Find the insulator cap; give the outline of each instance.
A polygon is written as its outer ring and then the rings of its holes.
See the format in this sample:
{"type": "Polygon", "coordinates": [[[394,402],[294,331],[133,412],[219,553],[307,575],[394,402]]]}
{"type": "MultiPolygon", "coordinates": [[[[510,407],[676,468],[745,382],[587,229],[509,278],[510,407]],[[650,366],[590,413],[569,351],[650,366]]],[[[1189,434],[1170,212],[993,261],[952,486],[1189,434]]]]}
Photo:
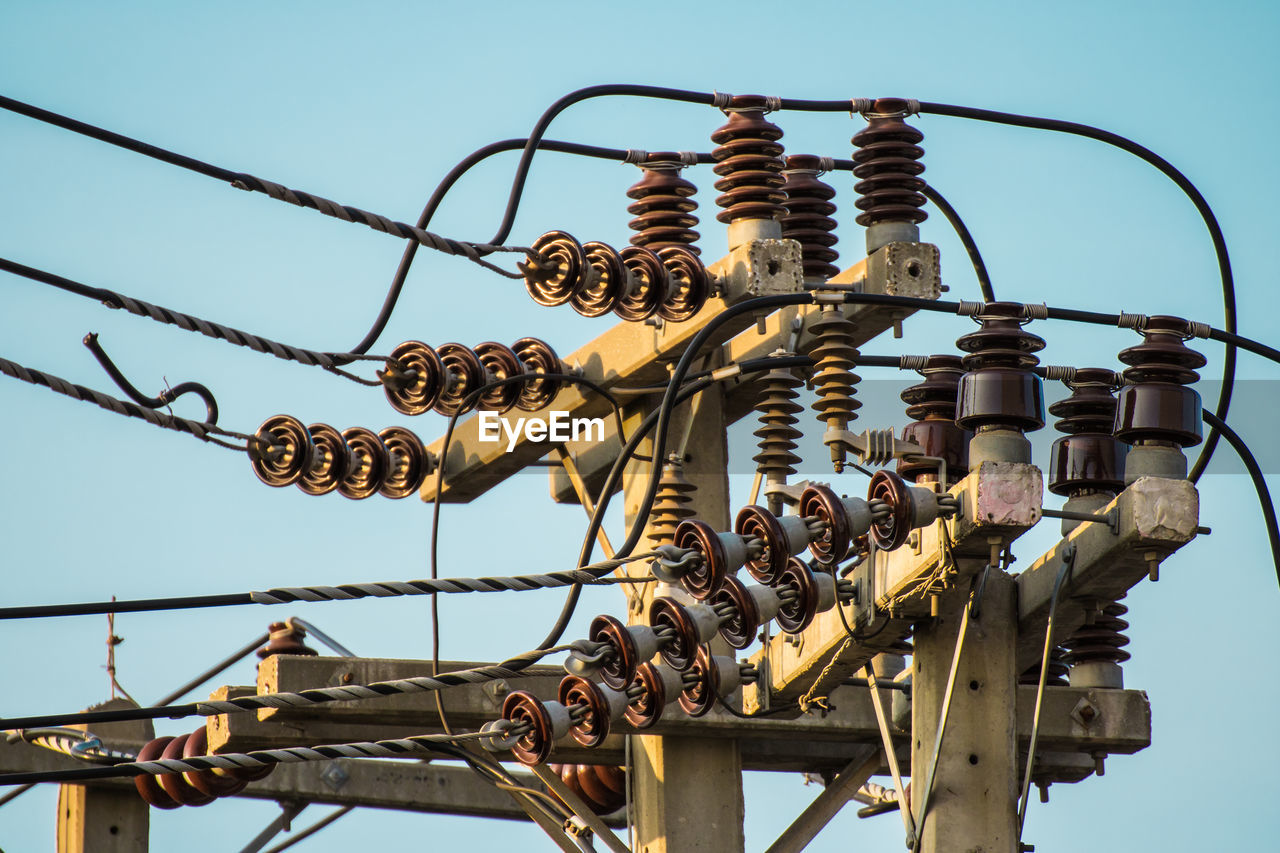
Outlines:
{"type": "Polygon", "coordinates": [[[716,217],[723,224],[752,219],[777,220],[785,214],[781,155],[784,147],[778,142],[784,134],[779,127],[766,119],[767,98],[756,95],[739,95],[732,98],[724,110],[728,115],[728,121],[710,136],[717,146],[711,153],[717,162],[712,171],[721,178],[713,186],[722,193],[715,201],[723,209],[716,217]]]}
{"type": "Polygon", "coordinates": [[[1021,328],[1027,321],[1023,315],[1023,306],[1017,303],[991,302],[985,304],[977,318],[982,328],[957,339],[957,347],[966,352],[963,363],[968,372],[961,378],[957,398],[957,424],[965,429],[976,430],[983,427],[1032,432],[1044,425],[1045,418],[1041,379],[1030,370],[1040,361],[1034,354],[1046,346],[1043,339],[1021,328]]]}
{"type": "Polygon", "coordinates": [[[311,467],[314,451],[309,434],[300,421],[288,415],[278,415],[265,420],[257,430],[255,439],[248,442],[247,450],[253,471],[264,484],[274,487],[283,487],[297,483],[311,467]]]}
{"type": "Polygon", "coordinates": [[[618,317],[626,321],[639,322],[653,316],[666,297],[668,275],[661,258],[650,249],[634,246],[628,246],[619,252],[622,262],[628,273],[628,287],[625,294],[617,301],[613,310],[618,317]]]}
{"type": "Polygon", "coordinates": [[[274,622],[269,625],[268,642],[260,649],[256,653],[259,658],[264,660],[270,656],[279,654],[305,656],[317,656],[318,652],[305,644],[306,632],[304,628],[291,622],[274,622]]]}
{"type": "Polygon", "coordinates": [[[1068,434],[1054,441],[1050,459],[1048,488],[1053,494],[1070,495],[1088,491],[1119,492],[1124,486],[1124,462],[1129,448],[1111,434],[1118,403],[1112,392],[1115,376],[1112,371],[1098,368],[1080,368],[1070,383],[1072,395],[1049,406],[1049,412],[1060,418],[1054,425],[1057,430],[1068,434]]]}
{"type": "MultiPolygon", "coordinates": [[[[920,445],[924,450],[924,455],[946,460],[948,485],[960,480],[968,471],[968,442],[971,435],[955,423],[958,387],[964,370],[961,358],[953,355],[932,355],[919,371],[924,381],[905,389],[900,396],[906,406],[906,415],[916,420],[903,428],[902,439],[920,445]]],[[[899,459],[897,466],[898,474],[913,482],[936,479],[937,464],[931,461],[899,459]]]]}
{"type": "Polygon", "coordinates": [[[403,427],[392,426],[384,429],[378,433],[392,461],[379,491],[385,498],[400,499],[410,496],[419,490],[432,467],[431,459],[421,439],[414,433],[403,427]]]}
{"type": "Polygon", "coordinates": [[[589,270],[584,249],[571,235],[560,231],[551,231],[536,239],[531,248],[545,259],[545,263],[526,262],[520,265],[525,277],[526,288],[536,303],[545,306],[557,306],[570,301],[574,294],[585,286],[589,270]]]}
{"type": "Polygon", "coordinates": [[[607,765],[577,764],[549,764],[549,768],[559,775],[564,784],[588,805],[594,813],[602,816],[611,814],[622,808],[626,802],[626,776],[624,768],[607,765]]]}
{"type": "Polygon", "coordinates": [[[588,748],[595,748],[608,736],[611,726],[611,716],[608,700],[598,685],[584,678],[573,675],[567,675],[561,680],[558,690],[558,701],[567,708],[579,704],[586,705],[586,710],[576,723],[571,724],[569,735],[579,744],[588,748]]]}
{"type": "Polygon", "coordinates": [[[697,677],[692,683],[686,683],[678,699],[680,707],[689,716],[695,718],[703,716],[714,707],[719,686],[719,674],[707,645],[701,645],[689,670],[697,677]]]}
{"type": "Polygon", "coordinates": [[[582,245],[592,270],[588,283],[572,296],[571,305],[579,314],[589,317],[601,316],[613,310],[626,291],[628,276],[620,255],[613,247],[601,242],[589,242],[582,245]]]}
{"type": "Polygon", "coordinates": [[[1129,443],[1144,441],[1167,441],[1186,448],[1201,442],[1201,401],[1198,392],[1186,386],[1198,380],[1197,369],[1207,364],[1204,356],[1186,346],[1184,341],[1192,335],[1187,321],[1175,317],[1155,316],[1148,319],[1142,343],[1124,350],[1119,355],[1120,361],[1131,366],[1122,373],[1127,386],[1120,390],[1114,431],[1117,438],[1129,443]]]}
{"type": "Polygon", "coordinates": [[[925,151],[918,145],[923,139],[923,133],[904,121],[908,113],[908,101],[898,98],[881,98],[874,101],[870,111],[866,113],[869,125],[851,139],[855,147],[853,174],[860,179],[854,188],[860,196],[855,205],[863,212],[856,219],[857,223],[867,227],[883,222],[904,222],[918,224],[928,217],[922,208],[926,200],[920,191],[926,184],[920,176],[926,168],[919,161],[925,151]]]}
{"type": "MultiPolygon", "coordinates": [[[[182,804],[169,795],[159,784],[157,775],[143,774],[134,777],[133,782],[140,797],[152,807],[167,810],[179,808],[182,804]]],[[[169,735],[148,740],[139,751],[135,760],[139,762],[146,762],[159,760],[168,744],[175,739],[169,735]]]]}
{"type": "Polygon", "coordinates": [[[740,510],[735,520],[734,531],[743,537],[760,539],[764,546],[758,556],[748,558],[744,566],[754,579],[762,583],[772,585],[785,569],[791,550],[791,545],[779,520],[769,510],[757,505],[747,505],[740,510]]]}
{"type": "Polygon", "coordinates": [[[790,599],[782,602],[775,620],[784,633],[799,633],[811,624],[818,611],[820,592],[812,571],[799,557],[792,557],[775,587],[779,590],[791,589],[796,594],[790,599]]]}
{"type": "Polygon", "coordinates": [[[518,690],[510,693],[504,698],[501,714],[502,718],[517,724],[527,724],[531,729],[521,736],[511,750],[517,761],[528,766],[535,766],[544,763],[549,755],[554,742],[554,727],[549,713],[543,702],[527,691],[518,690]]]}
{"type": "Polygon", "coordinates": [[[709,599],[708,604],[714,608],[725,605],[732,607],[733,615],[720,626],[719,634],[732,648],[742,649],[748,647],[755,639],[761,624],[761,616],[755,600],[746,586],[735,577],[727,577],[719,589],[709,599]]]}
{"type": "Polygon", "coordinates": [[[415,373],[411,378],[390,368],[376,372],[384,386],[384,392],[390,405],[402,414],[413,416],[421,415],[434,407],[444,384],[444,366],[435,350],[420,341],[410,340],[397,345],[391,352],[391,359],[415,373]]]}
{"type": "Polygon", "coordinates": [[[700,251],[693,245],[700,236],[695,229],[699,219],[693,213],[699,206],[693,198],[697,190],[697,186],[680,176],[685,162],[679,152],[653,152],[640,166],[643,171],[641,180],[629,188],[626,195],[635,201],[626,208],[634,217],[627,226],[635,232],[630,239],[631,244],[657,251],[670,246],[687,246],[696,255],[700,251]]]}

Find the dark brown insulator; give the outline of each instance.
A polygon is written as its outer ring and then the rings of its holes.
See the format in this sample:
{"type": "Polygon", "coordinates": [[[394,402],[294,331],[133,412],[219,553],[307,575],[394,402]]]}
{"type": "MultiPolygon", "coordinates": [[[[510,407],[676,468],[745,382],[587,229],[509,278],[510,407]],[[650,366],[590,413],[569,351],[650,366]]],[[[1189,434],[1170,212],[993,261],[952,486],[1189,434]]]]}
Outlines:
{"type": "Polygon", "coordinates": [[[627,226],[635,232],[630,239],[631,244],[657,251],[670,246],[688,246],[695,255],[701,251],[694,245],[700,235],[694,229],[699,220],[693,213],[699,205],[692,199],[698,187],[679,175],[685,165],[680,152],[653,152],[640,166],[643,171],[641,180],[629,188],[626,195],[635,201],[626,208],[634,217],[627,226]]]}
{"type": "Polygon", "coordinates": [[[766,585],[773,585],[784,570],[790,555],[791,545],[784,530],[776,517],[765,508],[757,505],[747,505],[740,510],[735,520],[734,532],[747,538],[758,538],[763,546],[758,556],[749,556],[744,566],[754,579],[766,585]]]}
{"type": "Polygon", "coordinates": [[[734,577],[727,577],[721,587],[712,595],[707,603],[714,608],[726,607],[731,610],[731,616],[722,623],[719,629],[719,636],[734,648],[744,649],[753,643],[761,625],[760,614],[756,602],[743,582],[734,577]]]}
{"type": "MultiPolygon", "coordinates": [[[[518,339],[511,347],[524,366],[526,375],[543,377],[553,374],[565,374],[564,366],[553,348],[543,340],[532,337],[518,339]]],[[[519,385],[521,389],[516,405],[521,411],[537,411],[549,405],[555,398],[562,386],[563,380],[547,378],[528,379],[519,385]]]]}
{"type": "Polygon", "coordinates": [[[586,284],[589,272],[584,248],[569,234],[558,231],[551,231],[538,238],[531,247],[544,258],[542,262],[530,261],[519,265],[524,275],[527,290],[537,303],[544,306],[555,306],[570,301],[574,294],[586,284]]]}
{"type": "MultiPolygon", "coordinates": [[[[511,348],[501,343],[488,341],[476,345],[474,351],[484,370],[483,384],[518,377],[524,375],[524,365],[511,348]]],[[[521,382],[513,382],[491,388],[480,395],[478,408],[506,413],[514,407],[519,397],[521,382]]]]}
{"type": "Polygon", "coordinates": [[[895,550],[903,545],[911,532],[914,515],[914,500],[909,487],[899,475],[886,469],[881,469],[872,476],[868,489],[867,503],[878,501],[888,506],[889,514],[878,519],[873,518],[869,534],[876,547],[884,551],[895,550]]]}
{"type": "Polygon", "coordinates": [[[570,302],[575,311],[584,316],[591,317],[601,316],[613,310],[626,291],[628,274],[618,251],[606,244],[592,241],[582,245],[591,270],[588,282],[573,295],[570,302]]]}
{"type": "Polygon", "coordinates": [[[1066,652],[1062,659],[1069,665],[1093,662],[1106,662],[1121,663],[1129,659],[1131,655],[1123,648],[1129,644],[1129,638],[1123,633],[1130,625],[1123,617],[1129,609],[1117,600],[1106,604],[1095,617],[1092,624],[1083,626],[1061,643],[1066,652]]]}
{"type": "Polygon", "coordinates": [[[694,718],[704,716],[714,707],[719,686],[719,674],[708,646],[702,645],[698,649],[695,659],[689,670],[694,677],[686,679],[685,686],[678,699],[680,707],[689,716],[694,718]]]}
{"type": "Polygon", "coordinates": [[[666,297],[668,282],[668,273],[660,257],[650,249],[629,245],[619,253],[628,274],[628,285],[625,293],[617,302],[613,310],[616,316],[626,321],[637,322],[647,319],[655,314],[666,297]]]}
{"type": "Polygon", "coordinates": [[[687,506],[693,499],[691,493],[697,488],[683,476],[683,465],[679,458],[673,455],[663,466],[650,515],[648,537],[652,547],[673,543],[675,529],[681,521],[694,515],[694,511],[687,506]]]}
{"type": "Polygon", "coordinates": [[[337,489],[339,484],[347,472],[350,461],[350,455],[341,434],[331,426],[320,422],[307,427],[314,449],[312,464],[297,483],[298,488],[310,495],[317,496],[327,494],[337,489]]]}
{"type": "Polygon", "coordinates": [[[580,676],[567,675],[561,680],[558,691],[558,701],[567,708],[582,704],[585,709],[581,716],[570,728],[570,736],[579,744],[588,748],[593,748],[599,745],[609,733],[611,726],[611,719],[608,701],[598,685],[580,676]]]}
{"type": "Polygon", "coordinates": [[[479,401],[472,392],[484,384],[485,369],[475,351],[461,344],[451,342],[440,345],[436,350],[445,370],[446,380],[433,408],[437,413],[447,416],[464,413],[474,408],[479,401]]]}
{"type": "Polygon", "coordinates": [[[255,440],[248,442],[247,449],[254,472],[264,484],[274,487],[283,487],[297,483],[311,467],[314,456],[314,450],[309,433],[299,420],[287,415],[276,415],[264,421],[257,430],[255,440]]]}
{"type": "Polygon", "coordinates": [[[603,816],[611,814],[622,808],[626,801],[626,777],[624,768],[606,765],[572,764],[567,765],[549,764],[549,768],[559,776],[566,786],[578,796],[595,814],[603,816]]]}
{"type": "Polygon", "coordinates": [[[798,512],[803,517],[816,518],[824,527],[822,534],[813,538],[809,545],[810,552],[819,563],[830,565],[843,559],[852,543],[852,526],[842,501],[829,487],[821,485],[810,485],[801,495],[798,512]]]}
{"type": "Polygon", "coordinates": [[[599,673],[605,684],[615,690],[624,689],[633,681],[638,667],[643,661],[639,659],[639,653],[634,637],[624,624],[615,617],[603,614],[594,618],[590,625],[588,636],[592,642],[605,644],[611,652],[601,666],[599,673]]]}
{"type": "Polygon", "coordinates": [[[392,350],[391,359],[404,367],[403,371],[390,364],[383,370],[377,371],[389,403],[401,414],[416,416],[431,410],[444,386],[444,366],[435,350],[420,341],[410,340],[400,344],[392,350]]]}
{"type": "Polygon", "coordinates": [[[1039,360],[1034,354],[1045,347],[1045,340],[1021,328],[1028,322],[1024,317],[1022,305],[1008,302],[986,302],[977,318],[982,328],[958,338],[957,347],[967,353],[962,360],[967,371],[961,379],[958,394],[957,422],[963,429],[977,430],[984,428],[1012,430],[1020,432],[1037,430],[1043,426],[1045,419],[1041,379],[1031,371],[1039,360]]]}
{"type": "MultiPolygon", "coordinates": [[[[1065,653],[1061,647],[1055,646],[1050,650],[1049,661],[1046,677],[1046,686],[1069,686],[1068,674],[1069,670],[1068,666],[1064,659],[1065,653]]],[[[1019,684],[1038,685],[1040,676],[1041,662],[1030,667],[1019,676],[1019,684]]]]}
{"type": "Polygon", "coordinates": [[[833,263],[839,254],[832,248],[838,240],[835,234],[837,223],[831,216],[836,210],[836,205],[831,202],[835,195],[835,189],[817,177],[823,173],[821,158],[811,155],[790,155],[785,158],[783,191],[786,197],[784,204],[787,213],[781,217],[782,237],[797,241],[801,247],[802,265],[804,278],[824,280],[838,273],[840,269],[833,263]]]}
{"type": "Polygon", "coordinates": [[[310,656],[318,656],[317,651],[305,645],[306,629],[291,622],[272,622],[269,627],[269,635],[267,644],[256,652],[257,656],[262,660],[276,654],[310,656]]]}
{"type": "Polygon", "coordinates": [[[760,425],[752,434],[758,438],[759,453],[752,458],[766,483],[785,483],[787,476],[796,472],[795,466],[802,460],[795,452],[797,441],[804,434],[794,426],[798,422],[797,413],[803,412],[803,406],[795,402],[799,395],[796,389],[804,383],[791,369],[772,369],[759,380],[754,408],[759,413],[760,425]]]}
{"type": "Polygon", "coordinates": [[[1147,441],[1168,442],[1184,447],[1193,446],[1201,442],[1201,400],[1198,392],[1188,386],[1199,379],[1196,371],[1207,363],[1203,355],[1187,347],[1184,342],[1192,336],[1187,320],[1167,316],[1152,316],[1146,322],[1143,343],[1123,350],[1119,355],[1120,361],[1129,366],[1122,374],[1127,385],[1120,391],[1114,432],[1117,438],[1130,444],[1147,441]]]}
{"type": "Polygon", "coordinates": [[[666,285],[663,297],[658,308],[658,314],[662,319],[672,322],[682,322],[691,318],[701,310],[709,299],[711,290],[711,280],[708,272],[698,256],[688,246],[670,246],[657,251],[666,272],[666,285]]]}
{"type": "Polygon", "coordinates": [[[693,550],[700,556],[700,561],[680,578],[682,587],[694,598],[701,601],[706,599],[719,589],[729,572],[728,559],[724,545],[711,525],[701,520],[687,518],[679,523],[674,531],[672,543],[678,548],[693,550]]]}
{"type": "Polygon", "coordinates": [[[652,600],[649,612],[649,624],[656,630],[666,627],[670,629],[671,635],[660,650],[661,658],[673,669],[683,672],[691,666],[700,643],[697,627],[691,615],[683,605],[673,599],[665,597],[657,597],[652,600]]]}
{"type": "Polygon", "coordinates": [[[341,432],[348,451],[350,460],[346,473],[340,481],[337,491],[344,497],[355,500],[363,500],[378,492],[386,481],[390,461],[387,449],[377,434],[363,427],[353,427],[341,432]]]}
{"type": "MultiPolygon", "coordinates": [[[[968,442],[971,435],[955,423],[958,387],[964,371],[961,357],[952,355],[932,355],[919,371],[924,381],[905,389],[899,397],[907,404],[906,415],[915,420],[903,428],[902,440],[919,444],[924,450],[924,455],[946,460],[948,487],[963,478],[968,469],[968,442]]],[[[899,459],[897,470],[902,477],[916,483],[936,482],[938,472],[937,463],[926,460],[899,459]]]]}
{"type": "Polygon", "coordinates": [[[816,614],[820,595],[812,570],[798,557],[792,557],[775,587],[779,590],[791,589],[796,594],[788,600],[783,601],[775,618],[780,629],[786,633],[799,633],[811,624],[816,614]]]}
{"type": "Polygon", "coordinates": [[[669,698],[666,694],[665,684],[655,665],[649,661],[639,666],[631,686],[639,688],[639,695],[630,701],[624,715],[625,719],[630,725],[639,730],[650,728],[660,720],[669,698]]]}
{"type": "Polygon", "coordinates": [[[722,193],[715,201],[723,209],[716,217],[723,224],[752,219],[776,220],[785,215],[782,168],[782,129],[765,118],[767,98],[755,95],[740,95],[732,98],[724,110],[728,117],[728,122],[712,133],[711,139],[718,146],[711,151],[716,163],[712,171],[721,178],[713,186],[722,193]]]}
{"type": "Polygon", "coordinates": [[[906,123],[908,101],[897,98],[882,98],[875,101],[867,114],[868,126],[851,138],[855,147],[853,173],[859,180],[854,189],[860,196],[855,205],[863,212],[855,219],[859,225],[868,226],[883,222],[904,222],[918,224],[928,217],[922,208],[926,200],[920,191],[926,183],[919,177],[926,168],[919,162],[924,152],[919,145],[924,133],[906,123]]]}
{"type": "MultiPolygon", "coordinates": [[[[181,804],[167,793],[159,784],[157,776],[145,774],[133,777],[135,787],[142,800],[153,807],[167,810],[179,808],[181,804]]],[[[139,762],[149,762],[159,759],[168,745],[175,738],[168,736],[151,739],[139,751],[135,760],[139,762]]]]}
{"type": "Polygon", "coordinates": [[[379,491],[385,498],[402,499],[417,492],[431,469],[430,458],[420,438],[414,433],[402,427],[392,426],[377,433],[388,451],[390,465],[379,491]]]}
{"type": "MultiPolygon", "coordinates": [[[[808,353],[814,361],[814,373],[812,380],[817,396],[812,408],[819,413],[818,418],[830,430],[847,430],[861,404],[854,396],[860,378],[851,371],[858,352],[852,341],[855,328],[853,323],[845,317],[838,306],[827,306],[809,328],[816,341],[808,353]]],[[[843,471],[845,456],[845,445],[837,440],[829,444],[835,472],[843,471]]]]}
{"type": "Polygon", "coordinates": [[[1116,378],[1113,371],[1096,368],[1080,368],[1069,383],[1072,395],[1049,406],[1049,412],[1060,419],[1054,423],[1055,430],[1068,434],[1052,443],[1048,488],[1052,493],[1066,496],[1097,492],[1117,493],[1124,487],[1124,464],[1128,447],[1111,435],[1118,403],[1113,393],[1116,378]]]}
{"type": "Polygon", "coordinates": [[[527,691],[519,690],[508,693],[503,702],[501,716],[517,725],[526,724],[530,730],[521,736],[511,750],[516,760],[527,766],[536,766],[545,762],[553,746],[554,730],[548,711],[540,700],[527,691]]]}
{"type": "MultiPolygon", "coordinates": [[[[205,793],[192,785],[186,780],[186,774],[172,773],[157,776],[161,788],[175,801],[185,806],[202,806],[213,802],[217,797],[205,793]]],[[[172,739],[164,748],[160,756],[160,760],[181,760],[190,735],[185,733],[172,739]]]]}
{"type": "MultiPolygon", "coordinates": [[[[234,795],[245,788],[249,780],[239,776],[236,770],[213,769],[182,773],[186,782],[198,791],[208,796],[215,798],[234,795]]],[[[208,755],[208,743],[206,727],[202,726],[189,735],[183,749],[181,758],[186,759],[208,755]]],[[[267,765],[262,768],[269,772],[273,769],[274,765],[267,765]]],[[[260,768],[249,768],[255,770],[260,768]]]]}

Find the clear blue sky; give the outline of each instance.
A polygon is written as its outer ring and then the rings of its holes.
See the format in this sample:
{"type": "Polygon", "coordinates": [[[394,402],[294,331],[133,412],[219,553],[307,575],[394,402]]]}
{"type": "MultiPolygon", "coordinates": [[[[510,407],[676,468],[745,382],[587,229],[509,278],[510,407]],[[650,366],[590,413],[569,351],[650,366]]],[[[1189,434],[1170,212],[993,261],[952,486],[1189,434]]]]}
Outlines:
{"type": "MultiPolygon", "coordinates": [[[[1242,331],[1274,344],[1276,140],[1277,8],[1269,3],[879,4],[629,4],[8,4],[0,14],[0,91],[206,160],[410,220],[446,169],[475,147],[527,133],[543,108],[566,90],[601,82],[634,82],[815,98],[896,95],[1080,120],[1130,135],[1183,168],[1218,211],[1235,263],[1242,331]]],[[[243,457],[0,378],[0,432],[7,446],[4,509],[6,604],[151,596],[425,576],[428,511],[418,500],[349,502],[260,486],[243,457]]],[[[363,336],[403,249],[399,240],[288,206],[9,114],[0,114],[0,255],[306,347],[343,351],[363,336]]],[[[1167,563],[1161,581],[1130,594],[1133,645],[1125,682],[1151,694],[1155,744],[1141,755],[1111,759],[1104,778],[1053,788],[1051,805],[1032,804],[1026,837],[1040,852],[1247,849],[1276,832],[1277,590],[1248,479],[1220,473],[1202,481],[1203,520],[1215,530],[1167,563]]],[[[1000,296],[1083,308],[1174,313],[1218,323],[1222,311],[1209,241],[1191,206],[1165,178],[1132,157],[1087,140],[925,117],[927,177],[962,211],[982,248],[1000,296]]],[[[277,411],[341,427],[401,423],[379,392],[125,314],[19,279],[0,275],[0,356],[105,390],[112,387],[79,340],[93,330],[143,391],[197,379],[217,392],[224,426],[248,432],[277,411]]],[[[411,658],[430,654],[423,600],[122,616],[119,679],[140,700],[151,701],[291,611],[313,621],[363,655],[411,658]]],[[[460,261],[422,253],[380,350],[402,340],[509,341],[534,333],[568,353],[610,324],[535,306],[519,286],[460,261]]],[[[519,476],[473,505],[445,507],[440,570],[460,575],[568,567],[584,525],[580,509],[549,504],[542,475],[519,476]]],[[[4,715],[76,709],[107,698],[103,618],[0,624],[4,715]]],[[[547,154],[538,159],[512,239],[525,242],[554,227],[621,246],[627,239],[624,190],[637,176],[632,168],[547,154]]],[[[618,147],[704,150],[721,116],[707,108],[612,99],[572,108],[550,136],[618,147]]],[[[373,839],[414,838],[435,849],[550,849],[535,829],[469,819],[360,811],[298,849],[338,850],[373,839]]],[[[534,645],[560,603],[557,592],[444,602],[445,657],[493,659],[534,645]]],[[[272,803],[230,801],[152,815],[153,850],[237,850],[277,813],[272,803]]],[[[433,226],[454,237],[484,241],[494,230],[515,158],[498,158],[461,183],[433,226]]],[[[815,793],[796,774],[748,776],[748,849],[762,850],[815,793]]],[[[0,844],[7,853],[54,848],[53,789],[0,809],[0,844]]],[[[1043,324],[1051,362],[1114,365],[1114,353],[1134,340],[1129,332],[1043,324]]],[[[839,115],[780,115],[788,149],[845,157],[859,123],[839,115]]],[[[893,816],[858,822],[849,809],[810,849],[900,849],[902,827],[893,816]]],[[[953,318],[922,318],[877,351],[935,351],[971,327],[953,318]]],[[[939,216],[924,224],[924,238],[939,243],[952,296],[978,298],[965,256],[939,216]]],[[[1270,438],[1275,396],[1265,394],[1234,423],[1254,443],[1270,438]]],[[[707,171],[698,170],[706,257],[724,249],[707,171]]],[[[858,258],[850,181],[838,177],[843,264],[858,258]]],[[[588,594],[580,613],[622,612],[616,591],[588,594]]],[[[1277,368],[1243,356],[1240,376],[1275,380],[1277,368]]],[[[444,426],[431,414],[405,424],[430,441],[444,426]]],[[[1049,545],[1047,531],[1016,549],[1025,561],[1049,545]]],[[[228,674],[229,683],[252,683],[248,664],[228,674]]],[[[185,721],[158,725],[161,734],[191,730],[185,721]]],[[[899,409],[863,417],[897,423],[899,409]]],[[[734,478],[739,504],[749,477],[734,478]]]]}

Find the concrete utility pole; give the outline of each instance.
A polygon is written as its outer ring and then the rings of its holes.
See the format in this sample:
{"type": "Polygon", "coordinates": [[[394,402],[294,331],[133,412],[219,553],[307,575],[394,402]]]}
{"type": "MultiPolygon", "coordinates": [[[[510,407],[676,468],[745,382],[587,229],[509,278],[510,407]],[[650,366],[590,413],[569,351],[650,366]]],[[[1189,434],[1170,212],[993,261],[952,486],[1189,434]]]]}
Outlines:
{"type": "MultiPolygon", "coordinates": [[[[132,788],[110,788],[65,784],[59,786],[57,821],[57,853],[145,853],[149,845],[149,807],[132,788]]],[[[155,735],[150,721],[128,721],[95,725],[92,731],[113,744],[125,743],[137,748],[155,735]]],[[[88,710],[114,710],[138,707],[122,697],[92,707],[88,710]]]]}

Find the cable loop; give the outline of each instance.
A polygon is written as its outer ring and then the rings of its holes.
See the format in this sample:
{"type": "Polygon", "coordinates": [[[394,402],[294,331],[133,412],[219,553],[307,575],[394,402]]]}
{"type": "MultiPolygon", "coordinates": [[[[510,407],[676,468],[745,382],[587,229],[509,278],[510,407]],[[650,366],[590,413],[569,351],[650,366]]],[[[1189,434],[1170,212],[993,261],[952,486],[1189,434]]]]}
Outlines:
{"type": "Polygon", "coordinates": [[[621,163],[626,164],[639,165],[649,159],[649,152],[642,149],[627,149],[621,163]]]}
{"type": "Polygon", "coordinates": [[[723,112],[732,100],[733,95],[716,91],[713,94],[713,101],[712,105],[723,112]]]}
{"type": "Polygon", "coordinates": [[[777,96],[764,96],[765,102],[765,112],[767,113],[779,111],[782,109],[782,98],[777,96]]]}
{"type": "Polygon", "coordinates": [[[1048,308],[1046,303],[1028,303],[1023,305],[1024,316],[1032,320],[1044,320],[1048,319],[1048,308]]]}
{"type": "MultiPolygon", "coordinates": [[[[924,370],[928,365],[930,356],[922,355],[908,355],[899,355],[899,368],[905,370],[924,370]]],[[[958,310],[957,313],[962,313],[958,310]]]]}
{"type": "Polygon", "coordinates": [[[864,115],[871,109],[873,103],[873,99],[867,98],[854,98],[850,100],[851,106],[851,114],[864,115]]]}
{"type": "Polygon", "coordinates": [[[1144,330],[1149,317],[1143,314],[1134,314],[1121,311],[1118,317],[1116,325],[1120,328],[1126,328],[1135,330],[1140,332],[1144,330]]]}
{"type": "Polygon", "coordinates": [[[961,299],[957,305],[956,312],[957,316],[966,316],[977,319],[984,308],[985,303],[980,301],[971,301],[961,299]]]}

